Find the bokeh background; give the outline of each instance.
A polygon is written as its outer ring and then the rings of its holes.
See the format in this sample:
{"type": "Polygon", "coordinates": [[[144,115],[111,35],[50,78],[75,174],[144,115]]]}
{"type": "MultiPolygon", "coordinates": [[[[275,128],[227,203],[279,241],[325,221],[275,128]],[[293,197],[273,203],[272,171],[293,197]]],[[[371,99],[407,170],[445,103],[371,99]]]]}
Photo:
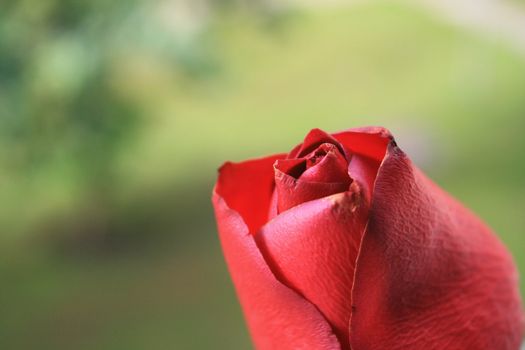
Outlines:
{"type": "Polygon", "coordinates": [[[514,255],[523,275],[525,271],[525,5],[522,1],[417,1],[113,0],[1,0],[0,5],[0,343],[1,349],[137,349],[249,349],[250,343],[219,247],[210,200],[217,169],[224,160],[239,160],[291,149],[314,126],[330,131],[365,125],[382,125],[392,130],[402,148],[439,184],[469,206],[497,231],[514,255]]]}

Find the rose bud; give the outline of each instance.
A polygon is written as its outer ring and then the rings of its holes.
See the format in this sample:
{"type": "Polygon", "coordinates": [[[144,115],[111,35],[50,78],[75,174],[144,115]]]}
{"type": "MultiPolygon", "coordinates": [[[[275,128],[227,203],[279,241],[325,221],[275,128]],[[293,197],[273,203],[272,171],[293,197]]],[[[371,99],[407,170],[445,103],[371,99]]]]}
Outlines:
{"type": "Polygon", "coordinates": [[[490,229],[473,214],[427,178],[398,147],[388,130],[371,127],[330,134],[314,128],[292,152],[238,163],[227,162],[221,167],[213,195],[213,200],[222,248],[256,349],[410,349],[517,350],[522,339],[525,321],[518,289],[518,275],[511,256],[490,229]]]}

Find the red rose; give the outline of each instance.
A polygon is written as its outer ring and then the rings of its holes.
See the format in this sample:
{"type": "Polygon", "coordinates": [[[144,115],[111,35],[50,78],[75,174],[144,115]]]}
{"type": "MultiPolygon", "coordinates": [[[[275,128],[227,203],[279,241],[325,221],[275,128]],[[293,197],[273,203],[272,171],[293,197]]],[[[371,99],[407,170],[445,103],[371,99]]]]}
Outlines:
{"type": "Polygon", "coordinates": [[[237,163],[226,163],[221,167],[213,198],[222,246],[254,343],[258,349],[400,349],[517,350],[522,337],[524,318],[517,285],[517,272],[509,254],[497,238],[478,218],[429,180],[397,146],[389,132],[381,128],[362,128],[329,135],[318,129],[312,130],[302,143],[288,153],[237,163]]]}

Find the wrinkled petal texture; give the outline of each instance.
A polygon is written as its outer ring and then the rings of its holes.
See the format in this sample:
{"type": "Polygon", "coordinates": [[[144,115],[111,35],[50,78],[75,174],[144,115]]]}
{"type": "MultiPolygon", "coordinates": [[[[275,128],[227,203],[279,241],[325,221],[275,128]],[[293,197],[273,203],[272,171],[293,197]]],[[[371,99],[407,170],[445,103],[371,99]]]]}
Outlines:
{"type": "MultiPolygon", "coordinates": [[[[221,168],[213,199],[222,247],[256,349],[333,349],[372,350],[387,349],[518,350],[525,324],[518,288],[517,272],[510,256],[498,239],[478,218],[425,177],[396,145],[388,130],[372,127],[350,130],[330,135],[315,129],[289,153],[238,163],[227,163],[221,168]],[[334,144],[348,162],[349,188],[337,187],[330,182],[299,183],[300,177],[306,170],[302,160],[323,144],[334,144]],[[280,191],[289,198],[281,211],[277,207],[280,191]],[[275,168],[288,177],[280,184],[275,168]],[[302,192],[287,193],[295,188],[302,192]]],[[[311,169],[320,164],[313,162],[311,169]]]]}
{"type": "Polygon", "coordinates": [[[352,297],[354,306],[351,322],[351,345],[354,350],[393,349],[453,349],[486,350],[490,349],[519,350],[523,328],[523,316],[517,284],[517,274],[512,259],[496,237],[478,218],[441,190],[415,168],[402,151],[393,142],[377,176],[368,225],[364,235],[358,259],[352,297]]]}

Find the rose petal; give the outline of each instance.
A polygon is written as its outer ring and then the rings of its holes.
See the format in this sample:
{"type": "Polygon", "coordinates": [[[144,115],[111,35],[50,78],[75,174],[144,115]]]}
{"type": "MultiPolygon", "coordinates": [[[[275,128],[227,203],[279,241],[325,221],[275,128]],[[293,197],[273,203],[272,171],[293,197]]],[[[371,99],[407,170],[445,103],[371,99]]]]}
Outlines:
{"type": "Polygon", "coordinates": [[[335,134],[334,136],[348,152],[352,154],[352,158],[349,164],[348,170],[350,177],[360,185],[363,193],[369,202],[371,199],[377,172],[382,161],[385,155],[388,143],[392,140],[392,137],[386,129],[373,127],[362,128],[335,134]]]}
{"type": "Polygon", "coordinates": [[[341,146],[337,140],[331,135],[319,129],[312,129],[307,135],[304,140],[302,144],[296,146],[289,154],[287,158],[298,158],[302,157],[315,150],[319,146],[324,143],[329,143],[333,144],[338,147],[341,153],[345,156],[345,150],[341,146]]]}
{"type": "Polygon", "coordinates": [[[294,289],[315,305],[330,322],[344,349],[349,349],[348,331],[351,308],[351,292],[355,262],[361,238],[366,222],[366,213],[368,206],[359,197],[358,193],[347,192],[304,203],[280,214],[262,228],[255,236],[258,246],[278,279],[294,289]]]}
{"type": "Polygon", "coordinates": [[[387,146],[393,139],[393,138],[389,131],[380,127],[366,127],[362,128],[350,129],[352,130],[333,134],[333,137],[344,146],[344,148],[348,149],[353,153],[361,155],[375,160],[379,162],[383,160],[387,146]]]}
{"type": "Polygon", "coordinates": [[[307,350],[313,349],[328,350],[338,350],[340,346],[329,325],[313,305],[296,293],[276,280],[261,254],[240,215],[229,207],[215,190],[213,197],[220,239],[225,257],[254,343],[258,350],[290,349],[307,350]]]}
{"type": "Polygon", "coordinates": [[[350,335],[352,348],[361,350],[388,349],[516,350],[521,342],[524,322],[517,285],[517,272],[507,251],[485,225],[470,212],[441,190],[416,169],[401,150],[392,142],[377,176],[369,222],[362,242],[357,264],[352,296],[354,307],[352,315],[350,335]]]}
{"type": "Polygon", "coordinates": [[[263,158],[236,163],[226,162],[219,170],[220,175],[217,182],[216,189],[219,194],[225,199],[229,207],[237,211],[241,216],[251,232],[254,232],[267,221],[269,212],[270,203],[274,187],[274,176],[273,165],[276,160],[286,157],[282,154],[279,154],[263,158]]]}
{"type": "Polygon", "coordinates": [[[275,189],[278,213],[285,211],[302,203],[331,195],[337,193],[343,192],[349,190],[349,182],[337,183],[312,182],[304,181],[300,178],[296,179],[276,169],[275,170],[275,189]]]}
{"type": "Polygon", "coordinates": [[[274,164],[274,168],[297,179],[300,177],[307,167],[306,163],[306,159],[302,158],[296,158],[294,159],[281,159],[277,160],[274,164]]]}
{"type": "Polygon", "coordinates": [[[307,161],[307,169],[301,174],[300,179],[304,181],[315,182],[337,182],[350,184],[351,180],[348,174],[348,162],[338,150],[336,146],[332,144],[323,144],[309,155],[305,157],[307,161]],[[312,166],[308,164],[312,162],[312,166]]]}

